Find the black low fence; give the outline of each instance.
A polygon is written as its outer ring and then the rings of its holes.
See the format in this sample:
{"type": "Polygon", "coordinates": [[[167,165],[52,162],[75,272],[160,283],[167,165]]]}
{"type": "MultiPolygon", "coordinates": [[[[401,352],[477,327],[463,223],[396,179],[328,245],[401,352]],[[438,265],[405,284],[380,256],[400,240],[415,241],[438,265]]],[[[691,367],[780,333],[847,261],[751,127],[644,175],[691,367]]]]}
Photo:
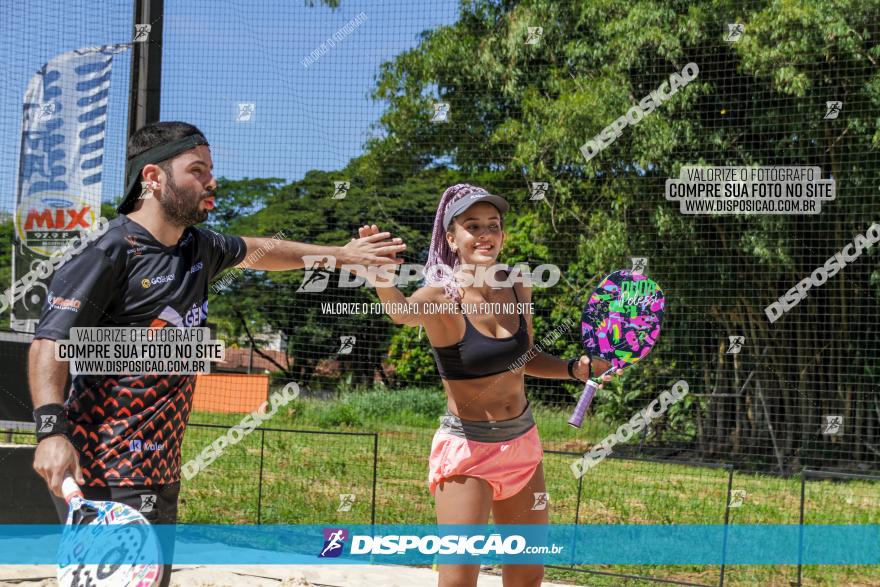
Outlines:
{"type": "MultiPolygon", "coordinates": [[[[184,475],[179,508],[180,523],[309,524],[426,523],[434,511],[426,489],[412,479],[420,464],[412,462],[400,463],[394,454],[392,433],[388,433],[380,452],[379,433],[259,428],[223,449],[222,456],[202,460],[199,470],[188,479],[184,475]],[[401,500],[414,509],[402,509],[401,500]]],[[[576,479],[569,470],[570,462],[581,453],[545,450],[544,468],[553,507],[552,522],[566,524],[842,524],[880,524],[880,476],[803,469],[799,479],[768,476],[735,469],[732,464],[709,464],[612,454],[600,467],[576,479]]],[[[786,582],[794,586],[824,584],[833,579],[838,584],[861,584],[867,575],[880,577],[878,570],[851,566],[841,579],[841,568],[802,565],[760,570],[760,566],[722,565],[713,566],[662,566],[648,565],[554,566],[550,568],[627,581],[707,587],[723,587],[725,583],[754,584],[756,573],[787,574],[786,582]],[[714,568],[711,582],[705,579],[714,568]]],[[[231,430],[225,425],[190,423],[187,429],[183,464],[198,462],[200,451],[231,430]]],[[[33,432],[4,430],[4,438],[16,444],[33,444],[33,432]]]]}

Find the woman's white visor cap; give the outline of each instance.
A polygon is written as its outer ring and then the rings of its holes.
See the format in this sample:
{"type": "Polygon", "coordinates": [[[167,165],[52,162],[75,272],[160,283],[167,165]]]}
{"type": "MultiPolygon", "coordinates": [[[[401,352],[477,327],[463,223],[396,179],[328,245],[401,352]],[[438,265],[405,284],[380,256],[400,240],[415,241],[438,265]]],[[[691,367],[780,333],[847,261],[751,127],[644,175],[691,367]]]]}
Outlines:
{"type": "Polygon", "coordinates": [[[472,206],[478,203],[485,202],[492,204],[503,214],[509,210],[509,204],[504,198],[482,191],[467,195],[452,203],[447,209],[444,215],[444,227],[448,229],[453,219],[460,214],[464,212],[472,206]]]}

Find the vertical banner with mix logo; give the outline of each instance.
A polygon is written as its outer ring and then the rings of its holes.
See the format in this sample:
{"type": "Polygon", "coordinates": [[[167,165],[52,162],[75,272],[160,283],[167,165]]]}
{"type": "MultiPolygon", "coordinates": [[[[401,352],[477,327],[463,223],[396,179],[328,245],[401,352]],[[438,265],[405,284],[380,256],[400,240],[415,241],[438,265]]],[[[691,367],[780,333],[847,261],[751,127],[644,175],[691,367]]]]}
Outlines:
{"type": "Polygon", "coordinates": [[[64,53],[47,62],[30,80],[24,96],[20,153],[15,215],[15,248],[13,256],[11,328],[18,331],[33,332],[48,294],[49,277],[41,275],[34,279],[32,273],[43,259],[59,255],[71,240],[94,228],[100,215],[104,143],[113,56],[130,48],[130,43],[85,48],[64,53]]]}

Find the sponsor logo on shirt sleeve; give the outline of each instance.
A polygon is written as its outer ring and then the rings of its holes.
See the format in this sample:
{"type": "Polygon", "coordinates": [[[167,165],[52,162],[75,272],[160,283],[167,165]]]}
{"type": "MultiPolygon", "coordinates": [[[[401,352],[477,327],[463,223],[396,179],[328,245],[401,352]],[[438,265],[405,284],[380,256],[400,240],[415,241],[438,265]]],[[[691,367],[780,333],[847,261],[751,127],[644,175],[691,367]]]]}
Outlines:
{"type": "Polygon", "coordinates": [[[53,292],[49,292],[48,297],[48,303],[50,308],[54,310],[70,311],[76,313],[81,306],[81,301],[75,298],[61,298],[63,297],[53,295],[53,292]]]}

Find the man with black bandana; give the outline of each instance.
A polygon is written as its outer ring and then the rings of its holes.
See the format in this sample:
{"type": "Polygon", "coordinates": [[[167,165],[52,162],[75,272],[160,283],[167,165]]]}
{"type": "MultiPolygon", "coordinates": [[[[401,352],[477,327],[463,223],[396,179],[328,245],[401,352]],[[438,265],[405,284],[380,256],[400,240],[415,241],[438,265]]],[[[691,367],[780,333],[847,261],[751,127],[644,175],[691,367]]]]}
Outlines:
{"type": "MultiPolygon", "coordinates": [[[[68,362],[54,360],[54,341],[68,339],[72,327],[204,327],[208,311],[208,284],[215,275],[230,267],[283,271],[304,268],[304,255],[332,255],[341,264],[384,265],[406,246],[386,233],[353,240],[344,246],[320,246],[274,239],[228,236],[192,226],[205,220],[215,205],[216,187],[209,144],[197,127],[181,122],[163,122],[141,128],[129,139],[125,196],[107,230],[56,270],[29,354],[29,377],[38,441],[33,468],[46,480],[63,522],[67,508],[60,496],[63,477],[72,475],[88,499],[121,501],[141,511],[152,523],[176,523],[180,473],[180,448],[192,404],[195,376],[167,374],[113,375],[74,375],[66,402],[64,386],[69,372],[68,362]],[[259,249],[252,263],[243,260],[259,249]]],[[[170,582],[170,566],[164,567],[163,586],[170,582]]]]}

